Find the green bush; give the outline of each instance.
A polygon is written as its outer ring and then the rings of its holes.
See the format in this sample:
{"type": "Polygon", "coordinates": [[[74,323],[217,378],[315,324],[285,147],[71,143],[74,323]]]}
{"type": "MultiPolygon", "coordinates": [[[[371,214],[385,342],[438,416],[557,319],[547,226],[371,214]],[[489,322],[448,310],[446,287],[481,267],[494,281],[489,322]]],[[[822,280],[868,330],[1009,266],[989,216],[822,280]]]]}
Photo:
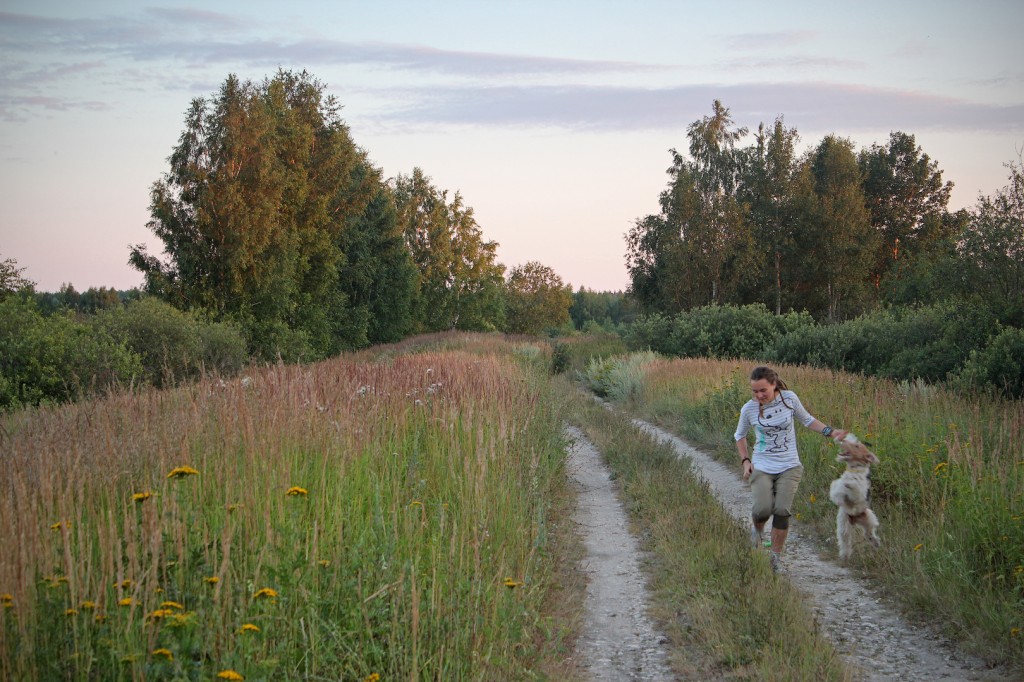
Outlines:
{"type": "Polygon", "coordinates": [[[808,365],[903,380],[923,379],[934,382],[943,380],[959,369],[970,355],[971,350],[984,347],[996,329],[997,322],[991,312],[984,308],[944,303],[920,308],[899,308],[874,312],[840,324],[798,327],[779,337],[769,355],[775,362],[808,365]]]}
{"type": "Polygon", "coordinates": [[[230,376],[238,373],[246,363],[248,357],[246,340],[240,329],[231,323],[223,322],[202,323],[198,328],[201,348],[201,363],[205,372],[213,372],[222,376],[230,376]]]}
{"type": "Polygon", "coordinates": [[[198,323],[194,317],[154,297],[146,297],[121,308],[102,311],[93,319],[97,328],[106,332],[115,338],[124,339],[128,347],[142,358],[143,368],[148,381],[159,388],[197,377],[202,372],[202,354],[203,348],[198,323]]]}
{"type": "Polygon", "coordinates": [[[12,296],[0,302],[0,409],[6,410],[46,403],[71,401],[84,396],[103,392],[116,385],[126,385],[138,381],[143,375],[141,358],[126,347],[122,341],[100,329],[76,321],[70,312],[44,316],[31,298],[12,296]]]}
{"type": "Polygon", "coordinates": [[[628,348],[635,350],[642,350],[647,349],[667,355],[675,355],[669,343],[670,333],[672,326],[672,319],[657,313],[639,318],[629,327],[624,336],[628,348]]]}
{"type": "Polygon", "coordinates": [[[955,379],[955,383],[967,388],[980,389],[992,388],[1011,398],[1024,398],[1024,329],[1010,327],[1003,329],[984,350],[972,351],[969,358],[955,379]]]}
{"type": "Polygon", "coordinates": [[[762,304],[753,304],[748,306],[715,305],[692,309],[670,318],[654,315],[639,320],[632,325],[626,336],[629,347],[636,350],[649,349],[663,354],[681,357],[746,358],[762,357],[783,334],[813,326],[813,320],[808,313],[792,313],[777,317],[762,304]]]}
{"type": "Polygon", "coordinates": [[[591,361],[582,376],[584,384],[596,394],[614,401],[624,401],[639,395],[643,387],[646,373],[645,367],[658,358],[656,353],[649,351],[633,353],[626,357],[598,358],[591,361]]]}
{"type": "Polygon", "coordinates": [[[552,345],[552,374],[559,374],[563,373],[571,367],[571,353],[567,344],[555,341],[552,345]]]}

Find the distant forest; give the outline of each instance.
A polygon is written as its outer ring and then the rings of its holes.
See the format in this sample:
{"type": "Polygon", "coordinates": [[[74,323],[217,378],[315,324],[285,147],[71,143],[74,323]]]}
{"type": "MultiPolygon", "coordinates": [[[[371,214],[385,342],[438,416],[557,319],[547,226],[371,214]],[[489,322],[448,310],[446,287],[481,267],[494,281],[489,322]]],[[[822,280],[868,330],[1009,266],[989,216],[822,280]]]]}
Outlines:
{"type": "Polygon", "coordinates": [[[763,304],[777,314],[806,310],[817,320],[842,321],[885,306],[916,305],[952,300],[991,309],[1002,323],[1020,327],[1024,319],[1024,169],[1020,162],[1008,165],[1009,184],[993,196],[980,196],[975,210],[948,211],[952,183],[943,181],[940,168],[907,132],[892,132],[887,144],[855,150],[849,140],[831,134],[801,156],[795,152],[799,134],[779,117],[771,125],[760,124],[748,146],[740,146],[750,131],[734,125],[729,109],[716,100],[711,114],[688,125],[689,156],[671,150],[670,181],[660,196],[660,213],[640,218],[627,236],[627,260],[632,292],[643,311],[671,314],[710,304],[763,304]]]}

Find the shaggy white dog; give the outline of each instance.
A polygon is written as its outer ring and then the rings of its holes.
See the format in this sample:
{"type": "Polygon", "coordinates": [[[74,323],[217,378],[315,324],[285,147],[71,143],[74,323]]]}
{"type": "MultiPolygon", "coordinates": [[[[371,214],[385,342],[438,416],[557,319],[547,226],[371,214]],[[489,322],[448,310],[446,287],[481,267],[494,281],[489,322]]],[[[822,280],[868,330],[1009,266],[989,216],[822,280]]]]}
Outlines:
{"type": "Polygon", "coordinates": [[[837,517],[837,536],[840,558],[847,559],[852,553],[855,540],[855,528],[860,528],[873,546],[877,547],[881,544],[876,532],[880,522],[869,506],[870,466],[879,462],[878,458],[852,434],[847,434],[843,440],[836,441],[842,450],[836,460],[846,463],[847,467],[842,476],[831,483],[830,490],[830,499],[839,507],[837,517]]]}

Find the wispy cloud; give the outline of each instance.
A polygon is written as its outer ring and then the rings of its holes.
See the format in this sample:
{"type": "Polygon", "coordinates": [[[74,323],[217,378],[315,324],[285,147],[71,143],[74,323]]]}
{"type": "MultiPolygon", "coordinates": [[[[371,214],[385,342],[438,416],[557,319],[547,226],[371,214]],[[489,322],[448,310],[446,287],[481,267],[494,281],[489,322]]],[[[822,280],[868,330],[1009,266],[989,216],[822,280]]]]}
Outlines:
{"type": "Polygon", "coordinates": [[[245,27],[247,23],[235,17],[211,11],[187,8],[170,8],[152,7],[145,10],[147,14],[162,20],[177,24],[193,26],[206,26],[217,30],[230,29],[239,29],[245,27]]]}
{"type": "Polygon", "coordinates": [[[35,95],[28,96],[0,96],[0,120],[10,122],[19,122],[27,120],[39,111],[62,112],[74,110],[105,111],[111,107],[108,103],[95,100],[84,100],[66,97],[35,95]]]}
{"type": "Polygon", "coordinates": [[[579,130],[612,131],[662,129],[680,129],[707,113],[714,98],[731,108],[735,121],[750,125],[784,115],[788,123],[800,129],[846,133],[868,130],[903,130],[1015,131],[1024,129],[1024,105],[997,106],[912,92],[814,82],[728,85],[703,84],[657,89],[569,86],[469,88],[454,87],[392,91],[391,95],[406,105],[378,116],[381,123],[419,125],[551,126],[579,130]]]}
{"type": "Polygon", "coordinates": [[[126,58],[139,62],[174,60],[188,65],[218,63],[260,66],[293,63],[315,66],[367,65],[412,71],[476,77],[484,76],[570,74],[655,70],[669,67],[623,61],[590,60],[440,49],[421,45],[349,42],[329,39],[303,40],[283,36],[254,38],[246,25],[227,16],[198,10],[151,9],[147,13],[159,18],[155,23],[150,16],[136,16],[73,20],[0,12],[0,47],[7,54],[38,54],[41,50],[54,54],[91,54],[126,58]],[[182,35],[182,24],[196,30],[182,35]]]}

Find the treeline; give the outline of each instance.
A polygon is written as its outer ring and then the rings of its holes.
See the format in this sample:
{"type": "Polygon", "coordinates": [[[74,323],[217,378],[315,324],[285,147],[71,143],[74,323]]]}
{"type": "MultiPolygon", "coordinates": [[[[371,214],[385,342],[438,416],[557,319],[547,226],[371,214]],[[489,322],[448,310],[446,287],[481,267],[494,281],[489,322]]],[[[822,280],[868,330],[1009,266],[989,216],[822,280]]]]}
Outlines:
{"type": "Polygon", "coordinates": [[[795,152],[799,134],[780,117],[771,126],[760,125],[750,146],[739,146],[749,131],[735,126],[726,107],[715,100],[712,114],[688,126],[689,156],[673,150],[669,184],[660,196],[660,213],[639,218],[627,236],[627,262],[632,292],[645,312],[676,313],[711,304],[762,304],[777,313],[808,311],[815,320],[843,321],[885,306],[912,305],[953,300],[990,309],[1003,324],[1021,327],[1024,317],[1024,164],[1009,165],[1009,185],[990,197],[980,197],[975,210],[948,211],[951,183],[943,181],[940,168],[917,144],[913,135],[894,131],[886,144],[855,150],[851,141],[831,134],[801,156],[795,152]]]}
{"type": "Polygon", "coordinates": [[[635,298],[623,292],[593,291],[581,286],[577,291],[573,293],[569,313],[574,330],[586,332],[623,332],[638,317],[640,310],[635,298]]]}
{"type": "Polygon", "coordinates": [[[534,334],[569,325],[573,292],[550,267],[534,261],[507,270],[496,258],[497,242],[487,240],[463,196],[437,188],[421,169],[387,179],[355,142],[340,115],[341,106],[311,74],[281,70],[259,83],[229,76],[214,97],[194,99],[186,115],[184,129],[169,158],[169,170],[151,186],[149,228],[160,242],[157,257],[144,243],[131,246],[129,263],[145,276],[142,291],[125,295],[110,289],[92,289],[80,295],[69,286],[53,294],[38,294],[9,258],[0,271],[0,295],[6,308],[0,362],[3,371],[0,408],[71,399],[117,384],[166,384],[192,377],[202,370],[232,371],[239,360],[261,362],[315,361],[347,350],[396,341],[413,334],[456,329],[534,334]],[[188,338],[170,350],[160,343],[164,320],[174,319],[188,331],[188,338]],[[69,354],[87,336],[98,360],[76,364],[69,354]],[[151,335],[124,331],[147,318],[155,325],[151,335]]]}
{"type": "Polygon", "coordinates": [[[755,358],[777,363],[802,364],[906,381],[948,382],[951,386],[967,390],[994,391],[1013,398],[1024,398],[1024,329],[1002,325],[989,308],[962,306],[949,302],[924,306],[881,309],[841,323],[818,323],[806,312],[775,315],[762,304],[705,306],[669,316],[655,314],[642,318],[629,327],[625,335],[628,347],[637,350],[648,349],[672,356],[730,359],[755,358]]]}

